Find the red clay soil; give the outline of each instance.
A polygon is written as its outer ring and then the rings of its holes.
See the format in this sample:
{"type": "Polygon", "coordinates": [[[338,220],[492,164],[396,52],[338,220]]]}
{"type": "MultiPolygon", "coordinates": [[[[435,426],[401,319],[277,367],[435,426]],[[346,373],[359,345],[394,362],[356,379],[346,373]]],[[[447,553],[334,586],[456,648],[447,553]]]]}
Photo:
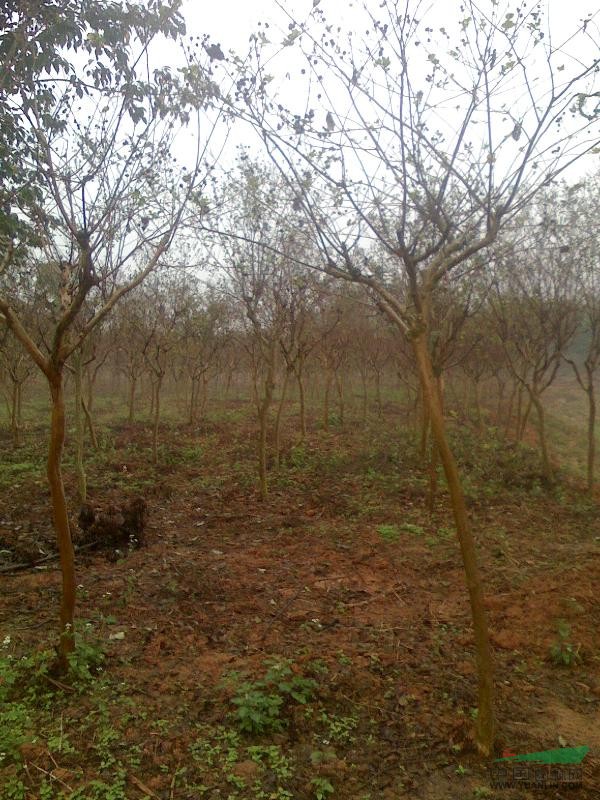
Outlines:
{"type": "MultiPolygon", "coordinates": [[[[253,487],[252,443],[245,423],[212,423],[199,432],[183,428],[162,432],[172,447],[202,447],[199,458],[177,463],[176,457],[155,472],[145,461],[149,433],[140,427],[117,429],[110,471],[90,468],[91,498],[105,502],[134,496],[142,486],[148,506],[147,545],[113,564],[105,552],[79,555],[79,617],[96,621],[96,630],[107,642],[110,679],[128,684],[130,695],[147,716],[124,730],[125,739],[140,746],[140,767],[128,777],[126,797],[191,797],[172,776],[190,761],[189,746],[201,725],[231,726],[231,688],[221,680],[233,670],[253,678],[263,674],[266,657],[289,658],[297,675],[312,675],[317,682],[315,705],[330,718],[354,720],[348,735],[306,715],[302,706],[288,708],[286,729],[251,741],[278,744],[296,766],[288,785],[292,798],[315,798],[314,776],[328,780],[341,800],[445,799],[479,797],[600,798],[600,591],[598,514],[546,493],[497,492],[474,498],[471,512],[480,548],[497,670],[498,753],[539,751],[564,745],[590,745],[582,787],[572,790],[490,789],[490,766],[477,758],[471,740],[476,691],[472,635],[462,569],[444,497],[431,517],[424,510],[422,481],[404,481],[402,465],[384,463],[386,432],[312,433],[307,453],[326,453],[327,460],[285,466],[264,505],[253,487]],[[554,665],[549,653],[558,640],[557,620],[565,620],[582,660],[571,668],[554,665]],[[157,719],[174,721],[168,732],[159,738],[148,727],[157,719]],[[310,753],[331,748],[334,753],[318,764],[310,753]],[[126,633],[123,639],[108,639],[112,630],[126,633]]],[[[56,622],[59,575],[54,561],[43,568],[1,575],[0,634],[9,636],[15,653],[29,652],[53,634],[56,622]]],[[[41,482],[3,493],[0,520],[6,537],[17,523],[36,532],[49,527],[45,488],[41,482]]],[[[82,743],[77,765],[32,748],[24,753],[31,773],[41,768],[73,788],[100,773],[82,743]]],[[[216,768],[205,797],[226,798],[230,789],[216,768]]],[[[239,758],[233,773],[242,779],[256,768],[239,758]]]]}

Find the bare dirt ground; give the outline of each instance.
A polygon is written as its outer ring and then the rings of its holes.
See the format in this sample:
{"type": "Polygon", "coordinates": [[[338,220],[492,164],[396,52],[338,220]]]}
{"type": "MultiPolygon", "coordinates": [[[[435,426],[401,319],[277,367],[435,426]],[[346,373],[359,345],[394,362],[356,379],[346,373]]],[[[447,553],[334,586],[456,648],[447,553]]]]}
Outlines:
{"type": "MultiPolygon", "coordinates": [[[[103,670],[84,691],[51,686],[31,724],[34,736],[0,767],[0,784],[21,781],[27,797],[128,798],[340,798],[344,800],[600,797],[600,516],[597,503],[587,503],[576,486],[565,484],[551,493],[536,483],[533,455],[518,456],[497,443],[465,441],[461,454],[473,521],[481,553],[497,672],[498,753],[537,751],[567,745],[588,745],[583,786],[576,789],[493,789],[489,765],[476,757],[471,738],[476,689],[472,634],[462,568],[443,489],[433,515],[424,510],[426,479],[407,433],[397,432],[393,414],[364,428],[311,432],[304,447],[291,449],[279,474],[273,474],[269,501],[261,503],[254,487],[253,422],[236,409],[195,429],[174,426],[162,431],[161,467],[148,465],[149,431],[142,426],[113,426],[100,454],[88,463],[91,501],[116,502],[142,494],[148,503],[147,545],[128,554],[82,552],[78,558],[79,616],[107,653],[103,670]],[[307,702],[298,702],[283,689],[277,723],[249,733],[241,731],[233,699],[244,694],[243,680],[269,695],[280,690],[257,687],[269,668],[269,659],[288,665],[293,677],[313,681],[307,702]],[[55,746],[57,734],[69,745],[55,746]]],[[[59,576],[54,560],[13,573],[6,568],[19,560],[15,542],[52,553],[47,492],[39,466],[44,444],[42,431],[26,456],[6,453],[5,465],[31,462],[35,468],[14,470],[0,486],[0,535],[5,547],[0,606],[0,640],[12,658],[49,646],[56,628],[59,576]]],[[[67,461],[68,493],[75,494],[67,461]]]]}

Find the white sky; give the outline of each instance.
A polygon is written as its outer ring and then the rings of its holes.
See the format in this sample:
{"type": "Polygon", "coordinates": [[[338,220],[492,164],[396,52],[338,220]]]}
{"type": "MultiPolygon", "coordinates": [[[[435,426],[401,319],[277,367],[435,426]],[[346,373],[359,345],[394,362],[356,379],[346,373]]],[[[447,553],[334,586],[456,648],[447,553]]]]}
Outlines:
{"type": "MultiPolygon", "coordinates": [[[[284,13],[273,0],[215,0],[209,3],[202,0],[184,0],[183,12],[190,34],[210,34],[214,41],[220,43],[224,51],[233,49],[241,53],[245,51],[250,34],[256,31],[258,21],[266,21],[284,28],[288,25],[284,13]]],[[[548,12],[552,28],[557,34],[571,29],[578,20],[599,11],[598,0],[547,0],[540,5],[548,12]]],[[[460,0],[431,0],[422,4],[421,17],[425,17],[427,8],[431,9],[432,24],[440,25],[447,19],[459,13],[460,0]]],[[[350,7],[358,3],[345,0],[321,0],[320,5],[330,19],[335,20],[336,13],[342,14],[346,22],[350,7]]],[[[312,0],[281,0],[281,6],[294,16],[304,18],[312,7],[312,0]]],[[[481,0],[481,7],[491,6],[491,0],[481,0]]],[[[375,0],[368,5],[376,8],[378,4],[375,0]]]]}
{"type": "MultiPolygon", "coordinates": [[[[211,44],[218,43],[225,54],[233,51],[243,58],[248,50],[250,36],[260,30],[258,22],[269,22],[268,38],[273,45],[279,44],[288,33],[289,16],[300,22],[306,21],[313,7],[313,0],[214,0],[210,3],[203,0],[184,0],[182,12],[186,21],[188,35],[199,36],[208,35],[211,44]]],[[[595,15],[596,31],[600,23],[600,1],[594,0],[541,0],[545,26],[549,22],[553,47],[559,47],[580,25],[589,14],[595,15]]],[[[460,11],[461,0],[398,0],[399,9],[410,7],[411,11],[418,7],[418,18],[438,30],[440,26],[450,26],[467,13],[460,11]]],[[[273,66],[277,77],[274,83],[270,85],[270,92],[284,87],[286,97],[297,101],[302,106],[305,83],[296,78],[297,69],[302,65],[295,46],[286,50],[273,66]],[[286,68],[291,72],[291,84],[283,77],[286,68]]],[[[363,5],[363,0],[314,0],[330,23],[339,23],[345,31],[353,28],[352,19],[356,20],[357,35],[364,33],[365,16],[357,10],[363,5]]],[[[238,130],[237,125],[229,143],[255,141],[250,130],[238,130]]],[[[581,53],[568,45],[564,51],[576,57],[582,55],[588,62],[599,55],[595,52],[581,53]]],[[[517,9],[517,3],[510,0],[500,0],[498,8],[517,9]]],[[[492,10],[492,0],[478,0],[482,11],[492,10]]],[[[380,4],[379,0],[366,0],[367,7],[375,12],[380,4]]],[[[223,77],[222,65],[215,61],[215,78],[223,77]]],[[[524,0],[528,10],[536,6],[536,0],[524,0]]],[[[581,48],[581,36],[576,45],[581,48]]]]}

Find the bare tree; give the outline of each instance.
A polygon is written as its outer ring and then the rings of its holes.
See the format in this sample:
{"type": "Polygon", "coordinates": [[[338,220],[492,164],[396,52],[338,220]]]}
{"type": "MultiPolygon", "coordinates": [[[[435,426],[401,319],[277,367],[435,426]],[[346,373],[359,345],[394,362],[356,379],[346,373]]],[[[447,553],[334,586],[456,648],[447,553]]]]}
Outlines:
{"type": "MultiPolygon", "coordinates": [[[[551,212],[550,204],[546,202],[537,207],[540,216],[531,213],[528,225],[523,218],[520,227],[526,233],[521,235],[517,247],[512,243],[505,250],[499,249],[496,261],[497,274],[491,304],[496,320],[496,328],[510,370],[525,391],[530,405],[537,414],[538,436],[543,473],[548,484],[553,484],[554,476],[548,448],[545,412],[542,397],[555,378],[566,350],[576,331],[577,321],[576,307],[573,301],[573,284],[554,219],[548,216],[551,212]]],[[[527,410],[521,419],[521,436],[528,414],[527,410]]]]}
{"type": "MultiPolygon", "coordinates": [[[[151,76],[139,68],[153,39],[162,32],[176,38],[184,28],[177,10],[158,5],[150,9],[132,8],[133,15],[120,21],[123,41],[96,47],[91,66],[59,59],[54,63],[59,72],[53,92],[39,91],[37,69],[26,69],[12,85],[15,112],[21,124],[23,157],[35,183],[29,192],[13,192],[11,200],[19,209],[9,217],[8,234],[3,231],[0,258],[0,315],[47,380],[52,402],[51,429],[48,458],[48,478],[62,574],[62,593],[60,613],[59,667],[67,671],[74,646],[73,626],[76,589],[73,548],[61,468],[66,419],[64,383],[65,365],[89,334],[107,316],[119,300],[153,272],[167,252],[182,221],[187,199],[197,190],[203,154],[203,140],[198,137],[198,148],[188,165],[179,165],[169,153],[182,125],[189,123],[214,96],[214,85],[199,68],[185,69],[177,79],[168,69],[157,69],[151,76]],[[3,277],[21,269],[20,252],[29,248],[32,261],[46,265],[53,273],[56,292],[49,300],[48,323],[51,335],[47,351],[39,347],[28,324],[4,290],[3,277]],[[27,224],[12,224],[14,215],[27,224]]],[[[76,49],[81,40],[74,36],[71,44],[76,49]]],[[[87,48],[92,40],[83,36],[87,48]]]]}
{"type": "Polygon", "coordinates": [[[547,32],[538,6],[512,8],[503,2],[482,8],[470,0],[461,5],[461,12],[442,27],[415,2],[401,6],[391,0],[384,0],[375,7],[363,3],[352,26],[364,34],[344,33],[338,21],[327,20],[320,4],[315,3],[307,21],[291,18],[284,43],[282,77],[299,61],[298,80],[307,79],[306,94],[276,95],[278,58],[265,36],[255,38],[256,61],[246,81],[238,83],[240,114],[255,126],[271,158],[287,179],[322,255],[322,262],[313,266],[341,279],[362,284],[411,342],[426,406],[448,484],[472,610],[479,678],[479,702],[475,736],[481,753],[490,754],[494,737],[492,662],[482,584],[458,469],[449,443],[429,345],[432,308],[438,289],[450,273],[468,274],[473,256],[489,247],[513,214],[528,204],[538,190],[598,144],[594,75],[599,62],[594,22],[586,19],[560,47],[547,32]],[[390,254],[385,268],[363,256],[370,241],[390,254]],[[406,294],[395,294],[398,272],[409,289],[406,294]]]}
{"type": "Polygon", "coordinates": [[[269,416],[275,395],[280,355],[280,344],[285,322],[285,309],[280,299],[285,295],[285,271],[283,267],[291,241],[289,228],[285,221],[286,192],[282,193],[282,183],[275,174],[243,158],[238,172],[225,189],[225,199],[218,203],[219,215],[227,208],[229,223],[235,235],[221,235],[219,246],[213,250],[212,261],[227,276],[222,291],[238,304],[242,312],[241,321],[245,334],[241,339],[251,363],[253,390],[259,425],[258,450],[260,496],[264,501],[268,495],[267,472],[267,444],[269,416]],[[266,209],[275,210],[270,214],[265,214],[266,209]]]}
{"type": "Polygon", "coordinates": [[[595,479],[596,433],[596,375],[600,365],[600,248],[596,232],[598,205],[600,198],[600,180],[597,176],[587,178],[584,183],[563,191],[563,248],[575,274],[575,287],[579,329],[585,338],[584,358],[582,363],[571,357],[565,357],[573,370],[579,385],[586,395],[588,406],[587,435],[587,486],[589,494],[593,494],[595,479]]]}

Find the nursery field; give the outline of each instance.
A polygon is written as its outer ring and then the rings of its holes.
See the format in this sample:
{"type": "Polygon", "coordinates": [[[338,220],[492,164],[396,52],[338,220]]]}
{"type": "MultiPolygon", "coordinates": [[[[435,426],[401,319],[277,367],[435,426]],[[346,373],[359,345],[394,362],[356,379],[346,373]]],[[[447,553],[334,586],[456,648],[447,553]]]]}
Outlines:
{"type": "Polygon", "coordinates": [[[72,448],[67,441],[65,473],[77,549],[78,645],[68,681],[52,673],[60,585],[44,471],[47,428],[30,424],[22,447],[12,450],[8,430],[2,430],[0,469],[0,793],[2,800],[67,798],[110,800],[219,798],[230,800],[361,800],[561,797],[596,798],[600,784],[600,583],[600,511],[582,490],[576,472],[566,472],[550,491],[540,479],[537,452],[463,427],[455,440],[480,556],[495,659],[498,721],[497,755],[585,745],[591,749],[583,762],[583,785],[574,789],[495,788],[491,766],[476,754],[471,735],[477,700],[474,649],[464,575],[442,480],[434,511],[426,510],[428,475],[417,450],[417,431],[399,424],[403,417],[391,401],[365,424],[332,422],[327,432],[312,415],[305,443],[296,447],[296,417],[286,420],[282,439],[288,443],[278,470],[271,464],[269,497],[261,503],[256,481],[255,420],[247,403],[232,401],[193,427],[167,420],[160,429],[159,465],[151,464],[151,432],[147,423],[128,424],[103,409],[98,451],[86,453],[89,503],[113,515],[140,496],[147,504],[140,548],[115,547],[108,541],[91,546],[79,530],[72,448]]]}

